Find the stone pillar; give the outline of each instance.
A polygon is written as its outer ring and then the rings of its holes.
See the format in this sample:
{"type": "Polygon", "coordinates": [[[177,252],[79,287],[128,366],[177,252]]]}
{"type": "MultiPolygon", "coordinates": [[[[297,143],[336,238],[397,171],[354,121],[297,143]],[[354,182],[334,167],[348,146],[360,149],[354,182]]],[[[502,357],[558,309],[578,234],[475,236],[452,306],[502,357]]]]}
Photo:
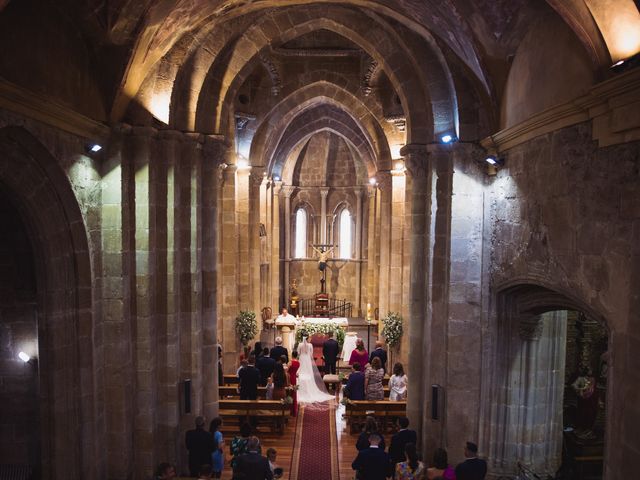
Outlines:
{"type": "Polygon", "coordinates": [[[424,378],[429,362],[429,343],[425,336],[425,326],[427,319],[428,282],[430,277],[430,261],[429,257],[431,212],[431,167],[425,145],[407,145],[400,151],[405,159],[405,165],[411,176],[412,184],[411,219],[411,253],[412,261],[410,291],[410,317],[407,322],[406,334],[409,339],[410,357],[421,360],[408,363],[408,375],[412,384],[408,392],[407,414],[411,424],[419,433],[424,450],[426,432],[424,430],[425,401],[428,392],[427,383],[424,378]]]}
{"type": "Polygon", "coordinates": [[[402,307],[402,297],[404,288],[403,281],[403,242],[405,207],[405,198],[406,180],[404,172],[392,172],[391,179],[392,186],[391,199],[390,232],[389,236],[390,246],[389,271],[389,284],[388,291],[389,298],[388,311],[401,313],[402,307]]]}
{"type": "MultiPolygon", "coordinates": [[[[253,166],[249,178],[249,188],[248,203],[249,207],[248,218],[249,226],[248,230],[249,234],[249,273],[250,297],[249,301],[250,309],[254,311],[258,319],[260,319],[262,305],[260,300],[260,235],[259,231],[261,206],[260,191],[261,186],[264,179],[264,167],[253,166]]],[[[257,321],[261,326],[261,320],[257,321]]]]}
{"type": "Polygon", "coordinates": [[[236,274],[238,283],[237,293],[239,310],[250,310],[252,305],[250,277],[251,273],[250,254],[250,206],[249,202],[250,178],[250,169],[236,169],[236,200],[235,204],[237,225],[236,230],[238,242],[238,270],[236,274]]]}
{"type": "Polygon", "coordinates": [[[284,197],[284,220],[285,224],[284,253],[284,283],[283,287],[284,291],[284,304],[288,306],[289,298],[290,269],[291,253],[291,196],[295,188],[291,186],[282,186],[282,193],[284,197]]]}
{"type": "Polygon", "coordinates": [[[371,303],[373,310],[379,305],[379,292],[378,288],[379,280],[379,257],[380,253],[379,234],[380,215],[378,186],[369,186],[368,193],[368,223],[367,230],[368,234],[367,239],[367,303],[371,303]]]}
{"type": "Polygon", "coordinates": [[[327,230],[327,213],[326,209],[327,205],[327,196],[329,192],[330,188],[320,188],[321,200],[321,214],[320,237],[320,244],[326,244],[328,239],[327,230]]]}
{"type": "Polygon", "coordinates": [[[272,201],[271,216],[271,257],[270,261],[271,277],[271,305],[274,317],[284,303],[281,282],[282,277],[281,270],[283,263],[281,260],[281,240],[282,236],[281,225],[281,209],[282,181],[273,181],[271,197],[272,201]]]}
{"type": "Polygon", "coordinates": [[[391,203],[392,187],[391,176],[389,172],[379,172],[376,176],[378,180],[379,202],[379,216],[380,220],[379,227],[380,231],[379,242],[379,292],[378,296],[379,300],[379,313],[381,318],[387,314],[389,310],[390,266],[391,244],[390,240],[391,236],[391,203]]]}
{"type": "Polygon", "coordinates": [[[363,191],[359,189],[355,189],[356,201],[356,220],[355,243],[356,276],[356,297],[355,302],[356,312],[358,316],[362,317],[362,307],[361,303],[362,289],[362,226],[363,222],[362,215],[363,217],[362,208],[362,199],[363,191]]]}

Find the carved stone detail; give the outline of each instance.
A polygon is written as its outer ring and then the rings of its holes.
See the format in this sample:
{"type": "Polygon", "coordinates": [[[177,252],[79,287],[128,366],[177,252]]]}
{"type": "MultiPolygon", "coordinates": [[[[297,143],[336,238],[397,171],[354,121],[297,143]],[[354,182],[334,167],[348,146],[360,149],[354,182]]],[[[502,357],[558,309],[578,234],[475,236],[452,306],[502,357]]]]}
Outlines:
{"type": "Polygon", "coordinates": [[[265,52],[261,52],[259,55],[260,61],[267,71],[270,77],[272,84],[271,92],[273,96],[277,96],[280,94],[282,87],[282,79],[277,67],[265,52]]]}
{"type": "Polygon", "coordinates": [[[372,93],[373,89],[371,82],[376,73],[377,69],[378,69],[379,65],[375,60],[371,59],[363,78],[362,85],[362,89],[365,96],[369,96],[372,93]]]}

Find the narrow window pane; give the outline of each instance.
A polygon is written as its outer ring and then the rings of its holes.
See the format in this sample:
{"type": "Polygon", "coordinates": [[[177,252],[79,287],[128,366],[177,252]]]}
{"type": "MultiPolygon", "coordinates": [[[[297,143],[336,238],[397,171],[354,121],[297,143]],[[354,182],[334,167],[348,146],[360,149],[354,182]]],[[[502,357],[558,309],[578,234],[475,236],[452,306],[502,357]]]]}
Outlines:
{"type": "Polygon", "coordinates": [[[307,227],[307,217],[305,209],[299,208],[296,213],[296,220],[295,243],[295,251],[294,258],[306,258],[306,249],[307,227]]]}
{"type": "Polygon", "coordinates": [[[351,258],[352,246],[352,232],[351,217],[350,212],[345,208],[340,215],[340,258],[351,258]]]}

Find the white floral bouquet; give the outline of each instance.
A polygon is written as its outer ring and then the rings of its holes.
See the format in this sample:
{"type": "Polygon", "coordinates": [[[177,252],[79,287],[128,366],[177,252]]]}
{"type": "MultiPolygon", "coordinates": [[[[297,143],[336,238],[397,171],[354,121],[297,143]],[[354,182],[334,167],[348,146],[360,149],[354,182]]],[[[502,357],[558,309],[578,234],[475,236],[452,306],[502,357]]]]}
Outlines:
{"type": "Polygon", "coordinates": [[[385,339],[387,345],[391,348],[398,346],[401,340],[403,333],[403,319],[397,312],[389,312],[382,320],[383,324],[382,335],[385,339]]]}
{"type": "Polygon", "coordinates": [[[344,330],[330,323],[322,324],[324,323],[306,323],[296,330],[296,341],[300,342],[303,337],[310,337],[317,333],[327,335],[330,333],[334,333],[337,342],[340,348],[342,348],[345,336],[344,330]]]}
{"type": "Polygon", "coordinates": [[[258,327],[255,313],[251,311],[241,311],[236,320],[236,332],[242,344],[246,346],[258,333],[258,327]]]}

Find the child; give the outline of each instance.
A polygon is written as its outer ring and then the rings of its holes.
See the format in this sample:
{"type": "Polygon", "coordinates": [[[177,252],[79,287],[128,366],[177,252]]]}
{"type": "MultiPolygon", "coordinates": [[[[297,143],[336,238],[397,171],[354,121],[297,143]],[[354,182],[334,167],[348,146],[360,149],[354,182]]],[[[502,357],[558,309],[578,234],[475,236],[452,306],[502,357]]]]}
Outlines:
{"type": "Polygon", "coordinates": [[[270,376],[267,381],[266,390],[266,399],[269,400],[273,400],[273,396],[274,386],[273,381],[271,376],[270,376]]]}
{"type": "Polygon", "coordinates": [[[277,451],[273,448],[269,448],[266,453],[270,468],[273,474],[275,479],[282,477],[283,472],[282,468],[277,467],[276,461],[277,451]]]}

